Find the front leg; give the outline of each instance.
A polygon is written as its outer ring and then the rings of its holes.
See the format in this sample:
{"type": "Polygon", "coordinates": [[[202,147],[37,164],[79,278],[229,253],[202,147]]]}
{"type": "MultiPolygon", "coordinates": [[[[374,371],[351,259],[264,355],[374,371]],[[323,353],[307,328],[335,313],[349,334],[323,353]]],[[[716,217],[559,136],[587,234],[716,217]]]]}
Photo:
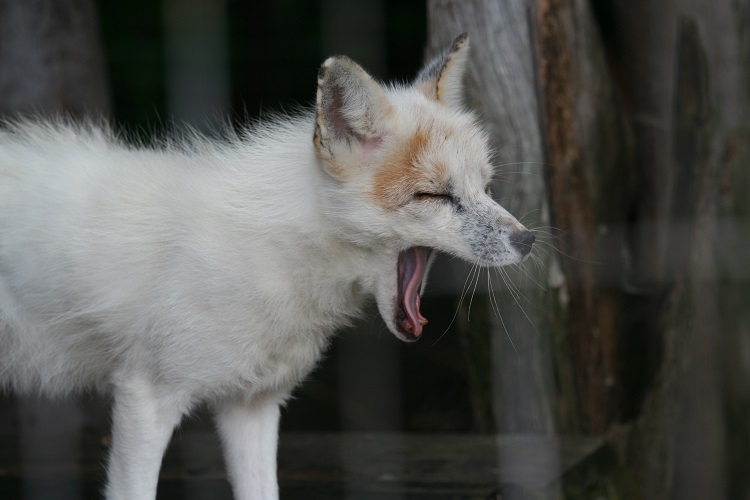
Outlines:
{"type": "Polygon", "coordinates": [[[188,409],[188,399],[179,397],[175,393],[165,390],[161,390],[144,377],[131,376],[126,380],[117,381],[115,389],[113,412],[112,446],[107,469],[107,479],[106,496],[107,500],[152,500],[156,498],[157,483],[163,455],[170,439],[174,428],[188,409]]]}
{"type": "Polygon", "coordinates": [[[278,427],[281,399],[274,397],[261,397],[248,402],[230,402],[219,408],[216,418],[223,445],[227,469],[236,499],[241,500],[273,500],[278,498],[278,489],[276,473],[276,460],[278,436],[278,427]]]}

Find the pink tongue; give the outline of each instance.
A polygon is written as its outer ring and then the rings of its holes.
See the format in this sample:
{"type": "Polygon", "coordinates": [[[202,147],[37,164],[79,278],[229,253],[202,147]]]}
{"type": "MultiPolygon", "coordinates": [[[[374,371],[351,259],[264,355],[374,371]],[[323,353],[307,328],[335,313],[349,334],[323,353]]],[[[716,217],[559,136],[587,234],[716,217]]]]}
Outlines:
{"type": "Polygon", "coordinates": [[[414,247],[403,253],[401,261],[402,263],[402,273],[403,306],[407,317],[402,321],[402,328],[415,336],[421,335],[422,328],[428,322],[421,314],[419,310],[420,304],[419,288],[420,288],[424,277],[427,253],[424,248],[414,247]]]}

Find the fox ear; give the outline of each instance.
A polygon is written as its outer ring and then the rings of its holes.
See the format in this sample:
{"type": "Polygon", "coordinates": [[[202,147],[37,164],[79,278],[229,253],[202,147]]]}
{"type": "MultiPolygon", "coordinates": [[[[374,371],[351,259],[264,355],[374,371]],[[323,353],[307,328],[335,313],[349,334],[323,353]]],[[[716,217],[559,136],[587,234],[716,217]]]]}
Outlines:
{"type": "Polygon", "coordinates": [[[316,109],[316,124],[314,136],[314,143],[329,173],[340,180],[344,180],[351,169],[363,162],[372,151],[380,145],[387,129],[387,119],[392,109],[381,86],[364,70],[349,58],[342,56],[328,58],[319,70],[316,109]]]}
{"type": "Polygon", "coordinates": [[[427,96],[448,106],[455,107],[462,106],[463,80],[468,59],[469,39],[468,33],[463,33],[457,37],[450,48],[430,61],[420,72],[414,82],[414,86],[419,89],[427,96]]]}

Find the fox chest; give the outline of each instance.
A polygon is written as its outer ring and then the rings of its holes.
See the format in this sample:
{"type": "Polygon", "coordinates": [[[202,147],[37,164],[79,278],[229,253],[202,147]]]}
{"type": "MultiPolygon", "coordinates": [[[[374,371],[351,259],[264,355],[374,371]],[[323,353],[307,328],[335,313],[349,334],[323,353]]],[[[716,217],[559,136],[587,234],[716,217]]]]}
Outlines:
{"type": "Polygon", "coordinates": [[[247,368],[251,375],[247,380],[251,385],[259,388],[264,391],[288,393],[295,387],[316,367],[329,343],[328,339],[330,335],[318,334],[317,338],[311,338],[307,336],[290,337],[272,345],[265,345],[259,354],[247,368]]]}
{"type": "Polygon", "coordinates": [[[246,394],[255,392],[288,393],[304,379],[316,366],[337,330],[344,325],[361,310],[366,297],[355,287],[349,286],[332,290],[319,285],[316,290],[308,289],[300,281],[296,287],[283,287],[283,293],[271,293],[267,288],[254,296],[255,300],[241,303],[223,302],[206,317],[202,328],[195,324],[195,314],[190,328],[200,337],[199,341],[181,343],[191,361],[180,365],[193,367],[190,372],[206,383],[203,389],[208,393],[214,392],[217,385],[231,392],[238,390],[246,394]],[[197,374],[197,366],[203,367],[203,374],[197,374]],[[199,356],[196,346],[201,346],[199,356]]]}
{"type": "MultiPolygon", "coordinates": [[[[299,320],[293,323],[277,320],[262,331],[252,331],[246,347],[247,356],[238,361],[244,364],[245,370],[244,380],[250,385],[260,387],[263,391],[280,392],[289,392],[311,373],[319,362],[338,329],[348,322],[350,317],[332,313],[328,320],[316,325],[303,315],[299,320]]],[[[346,308],[351,311],[360,310],[357,308],[346,308]]],[[[321,319],[319,314],[315,319],[321,319]]]]}

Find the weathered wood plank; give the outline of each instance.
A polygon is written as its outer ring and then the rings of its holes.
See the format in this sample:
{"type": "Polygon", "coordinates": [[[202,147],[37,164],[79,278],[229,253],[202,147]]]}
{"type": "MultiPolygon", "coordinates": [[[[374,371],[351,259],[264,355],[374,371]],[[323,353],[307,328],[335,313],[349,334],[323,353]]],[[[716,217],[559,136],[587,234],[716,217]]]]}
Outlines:
{"type": "Polygon", "coordinates": [[[748,495],[747,452],[727,452],[731,442],[736,450],[747,449],[747,418],[733,430],[727,429],[726,407],[735,411],[748,403],[748,382],[737,384],[729,394],[722,388],[728,364],[746,375],[749,365],[724,346],[747,342],[747,336],[733,319],[743,315],[742,310],[731,311],[724,306],[738,290],[728,290],[720,280],[721,257],[742,251],[730,235],[726,240],[720,229],[719,213],[734,210],[738,198],[726,195],[727,189],[747,193],[748,184],[731,186],[732,170],[750,165],[750,134],[747,123],[750,101],[747,67],[750,51],[746,35],[750,3],[725,0],[713,2],[681,0],[669,3],[616,1],[621,37],[620,42],[636,135],[640,193],[638,218],[641,227],[635,238],[640,279],[660,314],[648,320],[664,338],[664,361],[640,419],[631,453],[647,498],[741,498],[748,495]]]}
{"type": "MultiPolygon", "coordinates": [[[[567,474],[574,472],[584,478],[587,474],[580,467],[604,466],[606,470],[613,465],[612,453],[600,438],[573,436],[555,437],[512,435],[426,435],[382,433],[288,433],[281,436],[279,455],[279,475],[282,491],[352,491],[364,494],[458,495],[462,498],[485,498],[502,485],[513,485],[526,491],[545,491],[564,481],[567,474]],[[552,445],[561,450],[562,466],[558,472],[546,462],[550,458],[543,452],[552,445]],[[516,463],[502,469],[497,466],[498,449],[521,458],[516,463]],[[344,463],[347,457],[356,457],[355,465],[344,463]]],[[[12,436],[4,435],[0,439],[0,488],[19,478],[38,478],[40,482],[77,481],[93,484],[103,480],[102,458],[107,442],[100,433],[88,432],[81,436],[83,453],[67,461],[58,454],[40,450],[24,470],[19,467],[15,447],[6,445],[12,436]]],[[[187,429],[183,435],[178,435],[166,456],[161,474],[161,489],[202,488],[215,493],[228,492],[220,449],[215,434],[204,430],[187,429]]],[[[49,450],[55,449],[56,435],[49,434],[49,450]]],[[[308,498],[290,493],[286,498],[308,498]]]]}
{"type": "MultiPolygon", "coordinates": [[[[454,37],[463,32],[469,32],[472,46],[466,82],[469,107],[479,113],[490,134],[499,175],[493,185],[496,199],[532,229],[549,225],[544,180],[544,160],[532,40],[530,32],[531,22],[528,2],[500,2],[485,0],[450,1],[432,0],[428,2],[428,54],[433,54],[447,46],[454,37]]],[[[495,429],[499,432],[553,434],[558,426],[557,396],[554,384],[551,323],[555,312],[550,312],[547,273],[536,276],[532,264],[508,279],[517,288],[509,291],[503,278],[492,272],[489,277],[496,291],[495,299],[485,301],[488,306],[483,312],[489,317],[492,326],[489,339],[472,339],[466,346],[490,346],[490,365],[484,375],[491,387],[495,429]]],[[[542,267],[550,268],[555,256],[543,248],[535,254],[543,261],[542,267]]],[[[486,291],[488,279],[484,272],[475,278],[479,289],[486,291]]],[[[454,285],[459,292],[469,271],[454,273],[461,278],[454,285]]],[[[467,335],[488,335],[484,332],[467,330],[467,335]]],[[[486,360],[486,351],[476,355],[479,360],[486,360]]]]}
{"type": "Polygon", "coordinates": [[[620,284],[622,280],[623,231],[628,211],[628,191],[630,167],[625,122],[604,56],[602,44],[587,3],[570,0],[535,0],[534,4],[540,87],[543,105],[542,121],[546,140],[548,192],[553,222],[561,250],[566,256],[560,259],[567,289],[565,341],[561,347],[569,351],[575,385],[575,403],[579,416],[576,427],[585,432],[602,433],[622,414],[622,382],[619,354],[620,318],[620,284]]]}

